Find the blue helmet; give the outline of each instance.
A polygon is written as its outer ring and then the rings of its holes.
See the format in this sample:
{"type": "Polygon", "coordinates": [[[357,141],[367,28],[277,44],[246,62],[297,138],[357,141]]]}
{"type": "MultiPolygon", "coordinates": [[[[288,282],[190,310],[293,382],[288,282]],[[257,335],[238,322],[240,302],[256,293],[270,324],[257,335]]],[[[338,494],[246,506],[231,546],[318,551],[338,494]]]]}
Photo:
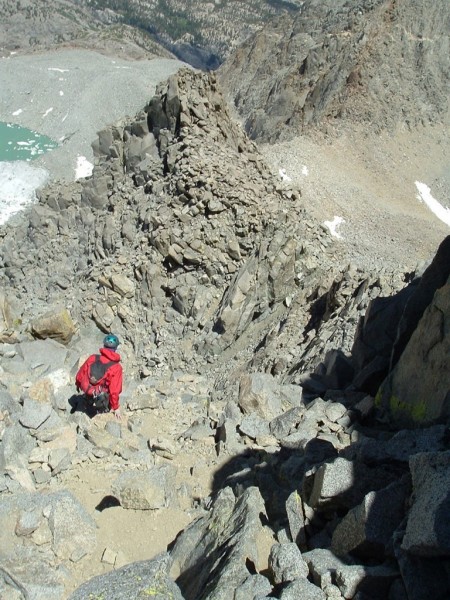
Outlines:
{"type": "Polygon", "coordinates": [[[109,348],[114,350],[118,347],[119,343],[119,340],[117,336],[113,334],[109,334],[105,336],[103,343],[104,347],[109,348]]]}

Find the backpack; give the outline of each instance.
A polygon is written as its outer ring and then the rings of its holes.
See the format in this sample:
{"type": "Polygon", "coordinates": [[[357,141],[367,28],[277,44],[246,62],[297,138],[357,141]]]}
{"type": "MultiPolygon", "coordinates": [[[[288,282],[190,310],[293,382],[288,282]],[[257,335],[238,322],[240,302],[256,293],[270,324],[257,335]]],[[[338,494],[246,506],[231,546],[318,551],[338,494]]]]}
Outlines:
{"type": "Polygon", "coordinates": [[[104,377],[107,371],[116,361],[110,361],[106,363],[101,362],[99,353],[95,357],[95,361],[90,365],[89,372],[89,381],[92,386],[96,386],[104,377]]]}

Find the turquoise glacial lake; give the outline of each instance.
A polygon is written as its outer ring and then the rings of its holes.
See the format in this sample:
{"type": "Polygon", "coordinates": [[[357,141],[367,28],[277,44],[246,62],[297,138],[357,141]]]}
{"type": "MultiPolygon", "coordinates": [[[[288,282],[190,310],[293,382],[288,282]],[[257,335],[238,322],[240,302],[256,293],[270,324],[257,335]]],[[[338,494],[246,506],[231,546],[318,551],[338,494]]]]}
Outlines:
{"type": "Polygon", "coordinates": [[[46,136],[15,124],[0,122],[0,161],[30,161],[47,152],[57,147],[58,143],[46,136]]]}

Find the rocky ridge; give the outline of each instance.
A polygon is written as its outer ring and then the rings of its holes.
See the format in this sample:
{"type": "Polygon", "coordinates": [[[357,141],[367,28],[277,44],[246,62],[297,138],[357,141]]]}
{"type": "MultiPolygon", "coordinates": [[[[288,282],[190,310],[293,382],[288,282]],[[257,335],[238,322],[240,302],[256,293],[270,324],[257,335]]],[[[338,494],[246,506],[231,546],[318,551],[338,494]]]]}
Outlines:
{"type": "MultiPolygon", "coordinates": [[[[82,182],[47,187],[27,215],[2,230],[1,300],[2,444],[2,592],[12,597],[63,598],[73,586],[73,571],[90,561],[96,533],[92,517],[60,484],[75,466],[101,461],[112,466],[107,503],[113,500],[125,510],[154,511],[177,505],[186,506],[191,522],[167,552],[152,561],[125,566],[122,555],[108,548],[102,563],[116,569],[83,585],[70,596],[74,599],[114,592],[114,597],[247,598],[424,598],[432,588],[437,598],[448,595],[448,527],[440,515],[445,511],[449,477],[447,424],[434,424],[434,413],[419,430],[394,431],[380,418],[383,402],[374,395],[393,366],[393,347],[399,322],[403,342],[395,362],[402,358],[433,297],[442,318],[430,331],[430,347],[448,347],[446,299],[449,260],[447,239],[425,273],[367,272],[348,265],[330,234],[308,216],[300,194],[271,176],[257,148],[231,118],[214,75],[183,70],[162,84],[141,114],[101,131],[94,149],[97,158],[93,176],[82,182]],[[129,382],[122,401],[130,416],[121,424],[99,414],[91,420],[75,398],[68,405],[75,368],[100,332],[114,329],[124,340],[124,361],[129,382]],[[171,463],[186,453],[191,461],[198,451],[217,469],[208,493],[200,497],[180,481],[171,463]],[[148,439],[141,422],[155,410],[162,418],[181,413],[188,427],[176,423],[173,439],[148,439]],[[25,573],[16,567],[26,558],[34,568],[25,573]]],[[[441,365],[448,371],[448,352],[441,365]]]]}

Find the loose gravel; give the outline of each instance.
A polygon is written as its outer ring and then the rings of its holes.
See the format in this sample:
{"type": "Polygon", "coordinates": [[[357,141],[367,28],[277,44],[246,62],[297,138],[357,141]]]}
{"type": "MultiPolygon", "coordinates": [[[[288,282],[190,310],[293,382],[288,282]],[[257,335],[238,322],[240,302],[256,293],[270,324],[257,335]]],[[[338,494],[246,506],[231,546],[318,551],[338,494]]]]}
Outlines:
{"type": "Polygon", "coordinates": [[[25,55],[13,55],[0,59],[0,120],[24,126],[44,134],[61,143],[59,148],[33,161],[33,165],[47,169],[53,179],[74,180],[78,156],[85,156],[91,163],[93,159],[91,144],[96,138],[96,132],[126,116],[134,116],[153,96],[156,85],[178,70],[184,63],[176,60],[161,58],[133,61],[115,58],[86,49],[64,49],[25,55]]]}

